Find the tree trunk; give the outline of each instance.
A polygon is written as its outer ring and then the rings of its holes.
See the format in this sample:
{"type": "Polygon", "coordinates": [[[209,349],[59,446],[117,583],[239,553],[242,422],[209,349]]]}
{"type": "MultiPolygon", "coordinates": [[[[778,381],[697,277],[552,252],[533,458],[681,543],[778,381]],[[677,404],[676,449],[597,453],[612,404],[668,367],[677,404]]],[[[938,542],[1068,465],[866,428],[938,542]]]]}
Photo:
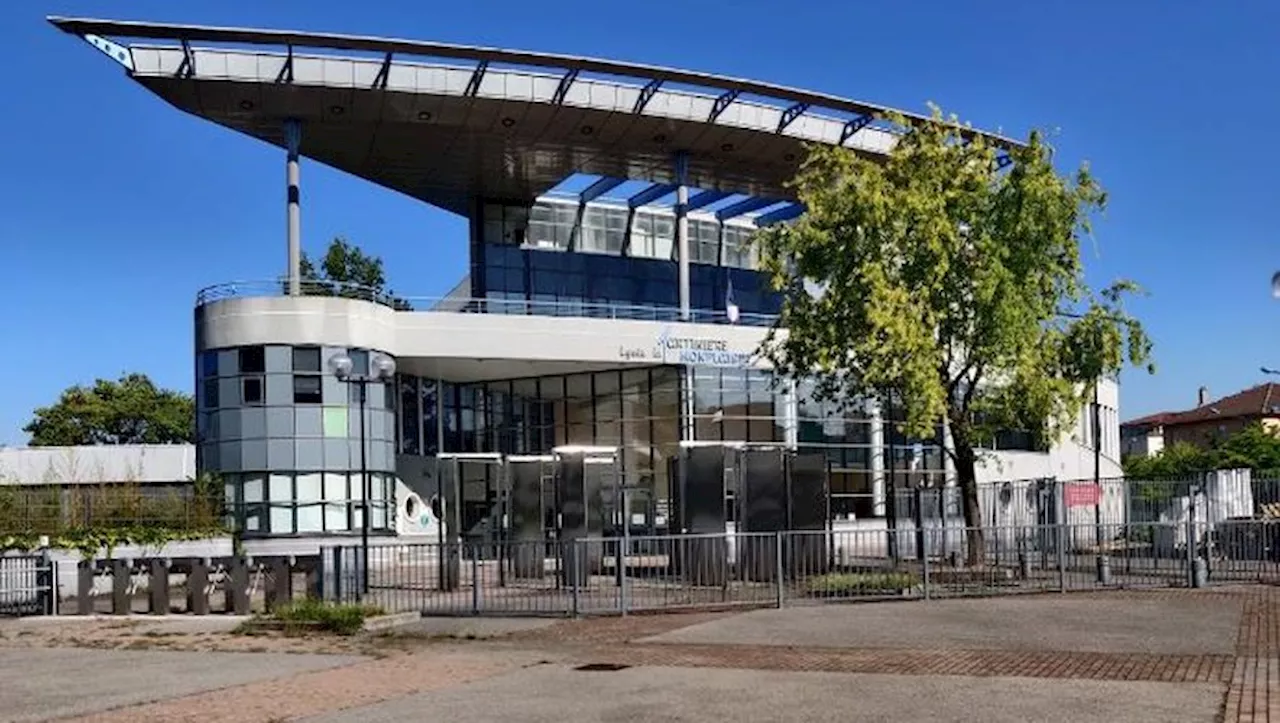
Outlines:
{"type": "Polygon", "coordinates": [[[966,530],[966,564],[970,566],[982,566],[985,562],[985,540],[976,479],[976,457],[972,446],[953,437],[958,483],[961,491],[963,513],[966,530]]]}

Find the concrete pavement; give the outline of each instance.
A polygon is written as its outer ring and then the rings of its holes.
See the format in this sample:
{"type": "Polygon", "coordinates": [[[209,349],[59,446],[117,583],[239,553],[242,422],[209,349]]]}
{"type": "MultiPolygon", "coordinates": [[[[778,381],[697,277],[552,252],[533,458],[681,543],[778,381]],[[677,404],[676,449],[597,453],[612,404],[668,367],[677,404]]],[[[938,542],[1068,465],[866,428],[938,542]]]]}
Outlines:
{"type": "Polygon", "coordinates": [[[893,648],[969,650],[1033,650],[1195,655],[1233,653],[1244,603],[1224,596],[1047,596],[972,599],[876,604],[821,605],[754,611],[676,630],[639,641],[659,643],[761,645],[850,648],[893,648]]]}
{"type": "Polygon", "coordinates": [[[271,678],[286,677],[307,671],[343,666],[361,659],[350,656],[188,652],[138,650],[42,649],[0,649],[0,720],[18,722],[50,720],[176,697],[271,678]]]}
{"type": "Polygon", "coordinates": [[[395,723],[411,720],[488,720],[501,720],[543,723],[626,721],[630,723],[738,723],[886,721],[982,721],[986,723],[1058,723],[1066,719],[1076,723],[1211,723],[1217,716],[1225,686],[1218,684],[1190,684],[1009,678],[935,677],[640,667],[613,672],[582,672],[563,665],[541,665],[458,687],[385,701],[379,704],[306,719],[307,723],[395,723]]]}

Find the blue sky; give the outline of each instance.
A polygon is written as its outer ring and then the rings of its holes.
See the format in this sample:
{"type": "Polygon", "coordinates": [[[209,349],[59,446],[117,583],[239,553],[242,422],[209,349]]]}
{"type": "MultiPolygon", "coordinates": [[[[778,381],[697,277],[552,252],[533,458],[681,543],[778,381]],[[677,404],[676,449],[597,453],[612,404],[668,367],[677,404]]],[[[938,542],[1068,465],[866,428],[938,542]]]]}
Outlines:
{"type": "MultiPolygon", "coordinates": [[[[1023,136],[1032,126],[1054,130],[1063,169],[1087,158],[1112,195],[1110,208],[1085,256],[1095,286],[1123,276],[1139,280],[1151,294],[1133,306],[1155,336],[1158,375],[1125,374],[1121,417],[1192,405],[1200,384],[1221,395],[1261,380],[1259,364],[1280,365],[1280,302],[1269,297],[1269,277],[1280,265],[1276,225],[1280,152],[1271,127],[1280,116],[1280,4],[1261,0],[1220,3],[1148,0],[1055,2],[771,3],[736,0],[732,3],[484,2],[195,1],[35,2],[0,2],[0,42],[9,60],[0,135],[5,140],[0,185],[0,232],[8,273],[1,289],[0,444],[23,444],[30,412],[70,384],[136,370],[184,391],[191,389],[192,303],[198,288],[227,280],[275,278],[284,264],[283,160],[280,151],[175,111],[131,82],[104,55],[45,24],[43,15],[55,14],[376,34],[599,56],[757,78],[915,110],[932,101],[980,126],[1023,136]]],[[[385,259],[392,287],[411,296],[444,293],[465,271],[465,229],[461,219],[315,164],[303,165],[304,246],[314,252],[339,233],[385,259]]]]}

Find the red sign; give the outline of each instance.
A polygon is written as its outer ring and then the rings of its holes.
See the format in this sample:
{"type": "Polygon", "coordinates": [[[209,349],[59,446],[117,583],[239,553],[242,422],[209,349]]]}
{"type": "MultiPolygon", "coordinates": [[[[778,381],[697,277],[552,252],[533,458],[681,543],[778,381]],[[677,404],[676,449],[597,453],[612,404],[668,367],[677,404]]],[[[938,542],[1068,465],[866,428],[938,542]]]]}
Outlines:
{"type": "Polygon", "coordinates": [[[1101,486],[1089,483],[1067,483],[1064,489],[1064,500],[1067,508],[1093,506],[1099,504],[1101,499],[1101,486]]]}

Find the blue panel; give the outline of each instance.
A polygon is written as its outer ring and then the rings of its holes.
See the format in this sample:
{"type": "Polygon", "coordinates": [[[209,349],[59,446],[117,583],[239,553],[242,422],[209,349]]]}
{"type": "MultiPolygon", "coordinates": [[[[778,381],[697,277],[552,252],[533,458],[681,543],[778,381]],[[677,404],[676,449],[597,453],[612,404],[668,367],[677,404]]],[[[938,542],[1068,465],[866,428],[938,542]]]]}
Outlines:
{"type": "Polygon", "coordinates": [[[755,197],[748,198],[720,209],[716,213],[717,220],[721,221],[776,204],[779,200],[775,199],[755,197]]]}
{"type": "Polygon", "coordinates": [[[726,198],[732,194],[729,192],[714,190],[705,190],[696,194],[690,198],[686,206],[686,211],[696,210],[715,203],[726,198]]]}
{"type": "Polygon", "coordinates": [[[677,187],[676,184],[653,184],[646,189],[634,195],[628,199],[628,204],[630,208],[635,208],[646,205],[676,191],[677,187]]]}
{"type": "Polygon", "coordinates": [[[788,220],[795,218],[803,214],[806,209],[804,205],[800,203],[794,203],[761,215],[757,217],[755,222],[758,227],[762,227],[788,220]]]}
{"type": "Polygon", "coordinates": [[[583,203],[588,203],[612,190],[626,181],[626,179],[603,177],[593,183],[581,192],[579,200],[583,203]]]}

